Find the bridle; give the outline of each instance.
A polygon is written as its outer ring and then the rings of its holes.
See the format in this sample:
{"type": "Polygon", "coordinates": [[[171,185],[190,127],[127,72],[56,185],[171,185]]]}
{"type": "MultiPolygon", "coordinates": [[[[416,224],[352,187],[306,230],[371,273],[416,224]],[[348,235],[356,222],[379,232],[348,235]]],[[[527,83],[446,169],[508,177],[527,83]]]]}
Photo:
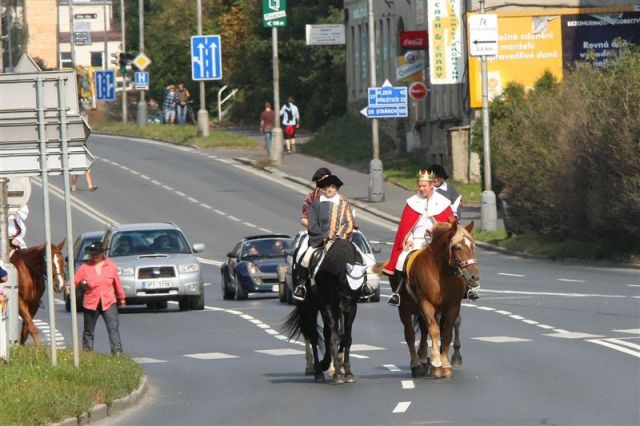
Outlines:
{"type": "MultiPolygon", "coordinates": [[[[21,259],[32,273],[43,280],[46,284],[47,279],[46,268],[46,247],[45,251],[42,255],[42,273],[23,255],[24,250],[20,250],[16,251],[21,259]]],[[[64,271],[59,267],[57,258],[62,255],[58,252],[54,252],[52,255],[52,270],[54,278],[59,278],[63,284],[65,280],[64,271]]]]}
{"type": "Polygon", "coordinates": [[[450,250],[449,265],[453,272],[456,276],[460,277],[464,275],[464,269],[471,265],[478,263],[476,258],[473,255],[473,245],[470,249],[471,255],[472,256],[462,262],[455,253],[454,246],[452,243],[449,250],[450,250]]]}

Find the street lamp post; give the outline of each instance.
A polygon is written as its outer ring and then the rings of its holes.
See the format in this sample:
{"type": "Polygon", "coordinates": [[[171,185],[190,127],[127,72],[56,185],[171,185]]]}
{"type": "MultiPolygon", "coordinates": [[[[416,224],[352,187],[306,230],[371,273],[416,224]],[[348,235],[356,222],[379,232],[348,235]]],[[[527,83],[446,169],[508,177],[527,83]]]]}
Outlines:
{"type": "MultiPolygon", "coordinates": [[[[139,101],[137,105],[137,112],[136,116],[137,120],[137,125],[140,129],[146,127],[147,119],[147,106],[145,98],[145,90],[140,89],[140,96],[139,101]]],[[[139,0],[139,52],[144,54],[144,0],[139,0]]]]}
{"type": "MultiPolygon", "coordinates": [[[[209,122],[208,111],[206,110],[205,89],[205,84],[202,79],[199,83],[200,108],[197,114],[198,128],[198,135],[204,137],[209,136],[209,122]]],[[[197,16],[197,33],[200,37],[202,34],[202,11],[201,0],[196,0],[197,16]]]]}
{"type": "MultiPolygon", "coordinates": [[[[374,202],[380,202],[384,201],[384,184],[383,165],[380,159],[379,148],[379,127],[378,120],[374,118],[372,121],[372,135],[373,157],[370,163],[369,190],[369,201],[374,202]]],[[[375,26],[373,6],[373,0],[368,0],[368,13],[369,57],[370,87],[377,87],[376,74],[375,41],[375,26]]]]}
{"type": "MultiPolygon", "coordinates": [[[[125,35],[126,31],[125,22],[125,7],[124,0],[120,0],[120,7],[121,29],[121,38],[122,52],[126,52],[126,42],[125,35]]],[[[127,124],[127,117],[128,113],[127,108],[127,103],[126,80],[126,72],[122,76],[122,122],[127,124]]]]}

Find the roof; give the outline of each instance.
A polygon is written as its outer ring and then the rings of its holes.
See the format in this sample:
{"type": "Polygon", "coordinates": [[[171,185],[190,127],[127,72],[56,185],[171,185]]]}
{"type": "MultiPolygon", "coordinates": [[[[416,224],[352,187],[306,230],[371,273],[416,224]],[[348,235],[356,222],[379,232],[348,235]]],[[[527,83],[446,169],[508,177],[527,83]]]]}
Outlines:
{"type": "Polygon", "coordinates": [[[112,231],[133,231],[154,230],[175,229],[179,229],[178,226],[170,222],[150,222],[148,223],[143,223],[121,224],[113,224],[109,226],[112,231]]]}
{"type": "Polygon", "coordinates": [[[271,238],[285,238],[290,239],[292,238],[288,235],[282,234],[265,234],[261,235],[258,235],[248,236],[243,239],[246,240],[253,240],[271,238]]]}

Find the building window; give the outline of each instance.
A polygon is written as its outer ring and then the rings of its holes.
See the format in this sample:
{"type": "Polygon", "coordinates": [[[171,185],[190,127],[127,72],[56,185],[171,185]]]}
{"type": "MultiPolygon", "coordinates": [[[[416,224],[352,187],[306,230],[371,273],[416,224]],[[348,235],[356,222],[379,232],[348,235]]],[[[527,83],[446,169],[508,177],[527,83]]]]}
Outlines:
{"type": "Polygon", "coordinates": [[[106,68],[106,67],[103,63],[103,52],[99,51],[101,52],[91,52],[91,66],[94,67],[99,67],[106,68]]]}
{"type": "Polygon", "coordinates": [[[72,57],[71,52],[61,52],[60,55],[60,64],[61,68],[72,68],[72,57]]]}

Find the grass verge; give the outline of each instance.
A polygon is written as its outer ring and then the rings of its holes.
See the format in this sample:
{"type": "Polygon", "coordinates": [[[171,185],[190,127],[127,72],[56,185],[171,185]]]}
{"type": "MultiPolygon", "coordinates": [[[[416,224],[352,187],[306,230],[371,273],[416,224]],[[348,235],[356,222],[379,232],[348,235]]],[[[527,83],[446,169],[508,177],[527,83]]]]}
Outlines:
{"type": "Polygon", "coordinates": [[[127,356],[113,357],[109,355],[93,352],[81,352],[80,369],[73,366],[73,352],[66,350],[57,350],[57,366],[51,366],[51,357],[49,348],[36,348],[32,346],[12,347],[10,362],[0,366],[0,425],[39,425],[57,422],[69,417],[74,417],[86,412],[96,403],[111,404],[113,400],[127,395],[138,387],[143,373],[142,368],[127,356]]]}
{"type": "Polygon", "coordinates": [[[144,128],[140,128],[134,123],[121,123],[111,122],[104,124],[98,124],[94,126],[93,130],[100,133],[131,137],[144,138],[166,141],[181,145],[194,145],[203,148],[255,148],[256,144],[254,140],[249,137],[239,134],[213,129],[211,129],[208,137],[198,137],[197,132],[197,127],[194,125],[175,125],[149,124],[144,128]]]}

